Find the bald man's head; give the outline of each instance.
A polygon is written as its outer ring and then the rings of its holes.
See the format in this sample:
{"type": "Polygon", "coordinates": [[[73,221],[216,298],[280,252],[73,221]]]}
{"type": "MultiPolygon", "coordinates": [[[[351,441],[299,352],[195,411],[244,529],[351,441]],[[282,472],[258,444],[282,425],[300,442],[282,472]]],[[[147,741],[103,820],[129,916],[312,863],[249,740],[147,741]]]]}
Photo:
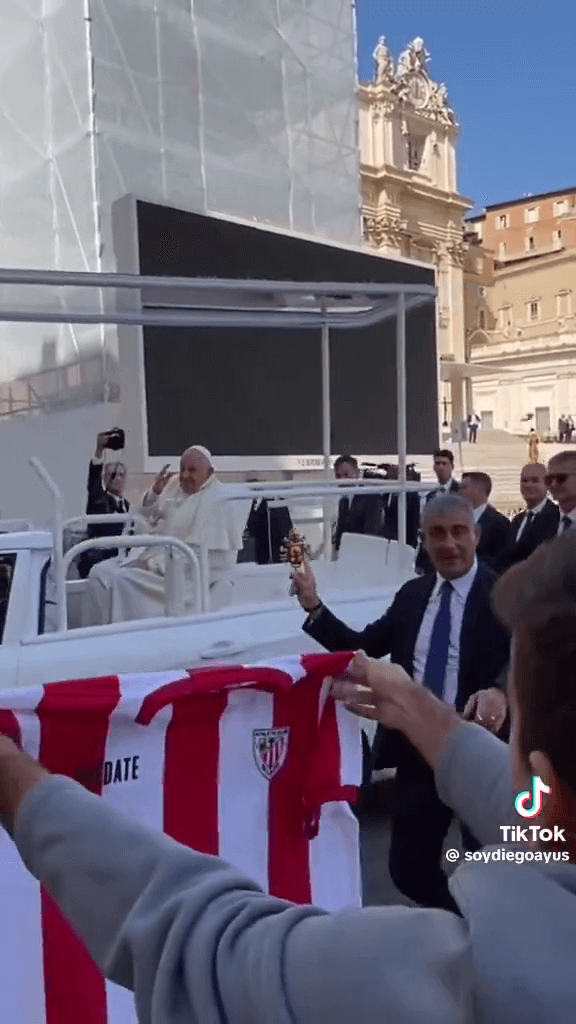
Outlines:
{"type": "Polygon", "coordinates": [[[538,463],[531,463],[524,466],[521,472],[520,483],[520,490],[528,508],[531,509],[536,507],[546,499],[547,495],[547,487],[545,482],[546,472],[546,467],[538,463]]]}
{"type": "Polygon", "coordinates": [[[213,468],[210,453],[201,446],[192,446],[182,453],[180,464],[180,486],[185,493],[190,494],[198,492],[208,480],[213,473],[213,468]]]}

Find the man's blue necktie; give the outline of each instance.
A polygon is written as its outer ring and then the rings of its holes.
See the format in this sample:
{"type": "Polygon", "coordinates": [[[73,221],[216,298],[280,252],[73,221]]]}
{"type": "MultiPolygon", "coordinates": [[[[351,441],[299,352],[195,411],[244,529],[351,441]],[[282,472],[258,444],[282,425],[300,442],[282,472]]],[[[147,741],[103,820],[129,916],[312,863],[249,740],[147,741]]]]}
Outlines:
{"type": "Polygon", "coordinates": [[[448,581],[444,581],[440,591],[441,597],[439,609],[434,622],[430,644],[423,680],[423,685],[438,697],[442,699],[448,662],[451,624],[450,602],[453,591],[452,584],[448,581]]]}
{"type": "Polygon", "coordinates": [[[563,533],[567,532],[573,526],[573,522],[570,516],[564,515],[562,519],[563,529],[563,533]]]}

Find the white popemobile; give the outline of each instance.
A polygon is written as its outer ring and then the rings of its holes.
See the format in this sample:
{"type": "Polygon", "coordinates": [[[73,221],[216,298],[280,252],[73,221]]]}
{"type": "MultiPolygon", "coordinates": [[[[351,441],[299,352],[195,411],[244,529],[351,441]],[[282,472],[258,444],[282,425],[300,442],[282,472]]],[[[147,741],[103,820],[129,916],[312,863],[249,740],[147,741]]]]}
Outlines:
{"type": "MultiPolygon", "coordinates": [[[[237,564],[228,572],[229,602],[214,609],[211,596],[206,552],[201,545],[198,554],[175,538],[141,533],[81,542],[64,551],[64,537],[72,529],[118,517],[82,517],[66,521],[59,490],[42,465],[32,457],[31,464],[54,496],[53,532],[36,530],[31,522],[0,522],[0,686],[9,689],[74,678],[186,668],[217,662],[253,663],[269,658],[320,650],[317,644],[302,632],[303,614],[295,598],[289,597],[291,566],[237,564]],[[167,552],[165,615],[159,618],[83,627],[80,612],[85,581],[66,578],[76,556],[93,545],[131,550],[156,545],[167,552]],[[182,571],[186,563],[195,589],[195,613],[182,615],[182,571]]],[[[334,504],[344,485],[347,493],[400,491],[399,543],[369,536],[343,535],[338,561],[330,561],[329,517],[324,514],[324,558],[313,563],[321,594],[340,616],[357,629],[382,614],[400,585],[412,575],[414,550],[405,544],[406,492],[428,490],[427,485],[406,483],[405,311],[434,301],[435,289],[427,285],[309,284],[250,282],[251,300],[260,291],[264,308],[248,312],[218,306],[217,302],[188,309],[178,321],[187,325],[244,322],[248,314],[253,325],[273,323],[279,327],[314,324],[322,329],[324,382],[323,395],[325,469],[330,470],[330,413],[328,381],[329,327],[374,323],[392,316],[397,317],[398,418],[399,480],[388,483],[370,481],[227,485],[229,501],[249,503],[256,497],[295,502],[334,504]],[[271,296],[285,307],[269,309],[271,296]]],[[[55,272],[0,271],[0,282],[141,288],[153,283],[174,286],[174,280],[55,272]]],[[[56,317],[81,322],[98,322],[107,316],[110,322],[147,323],[152,313],[58,313],[56,317]]],[[[176,283],[210,292],[246,288],[246,282],[188,280],[176,283]]],[[[0,319],[54,320],[55,313],[0,311],[0,319]]],[[[123,518],[138,531],[138,518],[128,514],[123,518]]],[[[166,311],[152,315],[161,322],[175,315],[166,311]]]]}

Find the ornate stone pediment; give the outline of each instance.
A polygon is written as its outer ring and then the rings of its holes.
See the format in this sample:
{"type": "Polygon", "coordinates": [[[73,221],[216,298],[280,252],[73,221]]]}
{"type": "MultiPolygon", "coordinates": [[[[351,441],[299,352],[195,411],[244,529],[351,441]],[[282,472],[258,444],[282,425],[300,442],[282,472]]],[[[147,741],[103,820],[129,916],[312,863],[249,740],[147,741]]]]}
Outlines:
{"type": "Polygon", "coordinates": [[[406,110],[412,109],[424,116],[447,127],[456,127],[457,123],[454,112],[450,106],[446,86],[442,83],[436,83],[430,78],[427,67],[430,60],[430,56],[421,38],[414,39],[401,55],[395,68],[393,59],[386,44],[385,37],[381,36],[373,54],[375,63],[374,84],[383,86],[397,96],[406,110]]]}

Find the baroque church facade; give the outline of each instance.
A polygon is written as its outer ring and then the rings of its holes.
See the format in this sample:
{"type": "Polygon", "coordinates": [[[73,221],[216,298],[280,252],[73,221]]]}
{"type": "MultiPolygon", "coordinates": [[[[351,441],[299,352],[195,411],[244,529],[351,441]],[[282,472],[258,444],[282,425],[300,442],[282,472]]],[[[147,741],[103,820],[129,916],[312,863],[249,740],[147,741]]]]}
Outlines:
{"type": "Polygon", "coordinates": [[[396,61],[390,53],[384,37],[380,38],[373,54],[375,66],[373,81],[359,85],[358,99],[361,192],[364,244],[386,255],[432,264],[437,271],[438,298],[437,331],[441,386],[441,420],[459,423],[467,411],[466,384],[467,379],[464,307],[464,269],[467,247],[464,240],[463,217],[475,204],[458,192],[456,149],[459,127],[449,101],[446,86],[433,80],[428,69],[430,57],[421,38],[414,39],[396,61]]]}

